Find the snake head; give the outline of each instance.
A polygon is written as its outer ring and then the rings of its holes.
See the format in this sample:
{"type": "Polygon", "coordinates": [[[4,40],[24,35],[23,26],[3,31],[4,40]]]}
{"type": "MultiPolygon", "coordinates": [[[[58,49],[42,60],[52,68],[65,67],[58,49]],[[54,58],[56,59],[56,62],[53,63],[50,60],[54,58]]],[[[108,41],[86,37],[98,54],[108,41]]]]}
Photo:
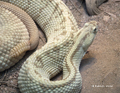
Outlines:
{"type": "Polygon", "coordinates": [[[85,23],[85,24],[77,33],[75,36],[74,40],[76,44],[77,47],[81,47],[82,48],[84,52],[86,52],[88,48],[92,43],[97,32],[97,22],[95,21],[91,21],[87,23],[85,23]]]}
{"type": "Polygon", "coordinates": [[[96,21],[92,21],[87,23],[86,23],[83,28],[84,28],[83,35],[84,36],[83,39],[84,40],[82,46],[84,51],[86,52],[88,48],[92,43],[96,34],[98,30],[97,22],[96,21]]]}
{"type": "Polygon", "coordinates": [[[69,62],[71,58],[72,62],[74,62],[76,67],[79,68],[80,63],[80,59],[81,61],[83,57],[87,51],[87,50],[92,43],[94,39],[95,35],[96,37],[97,29],[97,22],[93,21],[86,23],[76,34],[74,37],[74,43],[72,47],[70,52],[69,53],[67,57],[68,62],[69,62]]]}

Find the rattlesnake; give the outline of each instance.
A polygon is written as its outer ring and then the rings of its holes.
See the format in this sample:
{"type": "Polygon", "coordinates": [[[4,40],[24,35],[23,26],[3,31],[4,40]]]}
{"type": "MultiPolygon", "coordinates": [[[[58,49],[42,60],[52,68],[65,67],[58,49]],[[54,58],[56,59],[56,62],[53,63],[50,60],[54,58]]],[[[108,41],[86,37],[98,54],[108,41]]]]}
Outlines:
{"type": "MultiPolygon", "coordinates": [[[[79,93],[81,89],[82,81],[81,76],[79,72],[79,69],[80,61],[86,52],[88,48],[91,44],[95,36],[97,31],[96,30],[97,24],[94,20],[88,23],[86,23],[84,27],[79,30],[75,19],[70,11],[61,0],[2,0],[0,1],[5,1],[15,5],[19,7],[28,13],[37,23],[42,29],[45,33],[47,38],[47,43],[40,49],[39,49],[32,54],[24,63],[20,71],[18,79],[18,85],[22,93],[79,93]],[[62,70],[63,68],[63,79],[59,81],[51,81],[50,79],[53,77],[62,70]]],[[[13,55],[14,58],[17,55],[13,55]]]]}

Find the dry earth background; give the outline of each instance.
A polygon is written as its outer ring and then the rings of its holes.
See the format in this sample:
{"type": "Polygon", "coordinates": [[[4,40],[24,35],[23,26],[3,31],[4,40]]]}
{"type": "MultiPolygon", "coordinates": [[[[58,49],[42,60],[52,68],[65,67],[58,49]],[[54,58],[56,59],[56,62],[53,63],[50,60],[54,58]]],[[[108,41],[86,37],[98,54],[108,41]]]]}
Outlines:
{"type": "MultiPolygon", "coordinates": [[[[100,9],[104,11],[100,14],[95,16],[88,16],[85,11],[83,7],[79,1],[75,0],[63,0],[72,12],[76,19],[80,28],[87,22],[91,20],[94,20],[98,22],[98,32],[96,37],[93,43],[88,50],[89,51],[84,57],[81,63],[80,68],[80,72],[82,76],[82,81],[83,83],[81,93],[120,93],[120,0],[109,0],[108,2],[101,5],[100,8],[100,9]]],[[[0,93],[20,93],[20,92],[17,85],[17,81],[19,70],[23,63],[23,62],[36,50],[27,52],[23,59],[22,59],[14,66],[7,70],[3,72],[0,72],[0,93]]],[[[45,44],[46,40],[42,32],[40,32],[40,43],[38,47],[39,48],[43,46],[45,44]]],[[[61,79],[61,76],[57,76],[59,77],[53,78],[56,79],[61,79]]]]}

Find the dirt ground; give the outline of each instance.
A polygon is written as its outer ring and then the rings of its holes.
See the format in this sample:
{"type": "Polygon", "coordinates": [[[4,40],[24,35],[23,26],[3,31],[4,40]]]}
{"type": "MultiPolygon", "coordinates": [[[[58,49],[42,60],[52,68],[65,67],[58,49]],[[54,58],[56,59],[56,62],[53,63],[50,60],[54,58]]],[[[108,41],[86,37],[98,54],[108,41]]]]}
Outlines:
{"type": "MultiPolygon", "coordinates": [[[[87,22],[93,20],[97,21],[98,23],[98,32],[94,41],[88,50],[89,51],[84,57],[81,63],[80,68],[80,72],[82,76],[82,88],[81,93],[120,93],[120,0],[109,0],[108,2],[101,5],[100,8],[102,11],[103,12],[98,15],[94,16],[88,16],[85,11],[83,7],[79,1],[75,0],[63,0],[72,12],[76,19],[80,28],[87,22]]],[[[17,81],[18,75],[20,68],[27,57],[32,54],[32,53],[36,50],[27,52],[25,56],[15,65],[9,69],[3,72],[0,72],[0,93],[20,93],[19,89],[17,85],[17,81]]],[[[45,44],[46,40],[41,31],[40,34],[40,43],[38,48],[39,48],[45,44]]],[[[59,80],[62,77],[58,77],[59,80]]]]}

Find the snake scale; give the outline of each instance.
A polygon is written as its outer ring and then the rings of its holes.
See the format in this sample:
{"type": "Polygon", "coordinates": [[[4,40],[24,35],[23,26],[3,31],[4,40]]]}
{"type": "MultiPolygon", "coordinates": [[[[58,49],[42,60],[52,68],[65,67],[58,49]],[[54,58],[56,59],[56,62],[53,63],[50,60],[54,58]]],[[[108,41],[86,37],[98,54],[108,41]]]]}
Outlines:
{"type": "MultiPolygon", "coordinates": [[[[93,21],[86,23],[80,30],[78,27],[76,21],[67,6],[60,0],[0,0],[1,1],[6,1],[4,2],[0,2],[1,11],[7,11],[8,14],[12,14],[12,17],[17,16],[15,20],[19,19],[21,25],[18,29],[18,31],[22,29],[23,29],[23,34],[14,34],[14,36],[20,35],[21,36],[15,39],[20,39],[20,41],[12,40],[17,42],[19,43],[11,46],[11,44],[7,44],[10,46],[9,50],[5,50],[10,52],[1,53],[0,56],[3,55],[2,59],[2,66],[4,66],[1,71],[10,67],[11,66],[9,66],[5,68],[4,64],[4,57],[9,59],[8,65],[9,65],[11,60],[15,60],[15,58],[20,59],[25,53],[25,51],[35,48],[37,45],[38,40],[37,29],[36,27],[32,27],[35,25],[31,20],[26,14],[22,13],[22,9],[29,14],[36,23],[41,27],[45,34],[47,38],[47,42],[42,48],[37,50],[25,61],[20,70],[18,80],[18,85],[22,93],[79,93],[81,89],[82,84],[82,80],[81,76],[79,72],[79,68],[80,62],[82,58],[91,44],[92,43],[97,31],[97,22],[93,21]],[[63,70],[63,79],[58,81],[51,81],[51,78],[55,76],[57,74],[63,70]],[[18,8],[9,8],[15,5],[20,8],[21,8],[20,13],[18,8]],[[28,24],[30,21],[31,25],[26,24],[26,21],[28,17],[28,24]],[[26,18],[22,19],[22,18],[26,15],[26,18]],[[24,48],[23,49],[19,51],[20,48],[24,48]],[[12,4],[4,3],[8,2],[12,4]],[[19,48],[14,48],[14,46],[17,47],[19,48]],[[6,53],[8,53],[6,57],[6,53]]],[[[4,51],[4,49],[1,42],[1,47],[4,51]]],[[[6,16],[5,19],[10,20],[6,16]]],[[[5,24],[1,21],[0,19],[0,23],[5,24]]],[[[12,33],[11,31],[11,35],[13,35],[12,33]]],[[[17,59],[16,62],[18,61],[17,59]]]]}

